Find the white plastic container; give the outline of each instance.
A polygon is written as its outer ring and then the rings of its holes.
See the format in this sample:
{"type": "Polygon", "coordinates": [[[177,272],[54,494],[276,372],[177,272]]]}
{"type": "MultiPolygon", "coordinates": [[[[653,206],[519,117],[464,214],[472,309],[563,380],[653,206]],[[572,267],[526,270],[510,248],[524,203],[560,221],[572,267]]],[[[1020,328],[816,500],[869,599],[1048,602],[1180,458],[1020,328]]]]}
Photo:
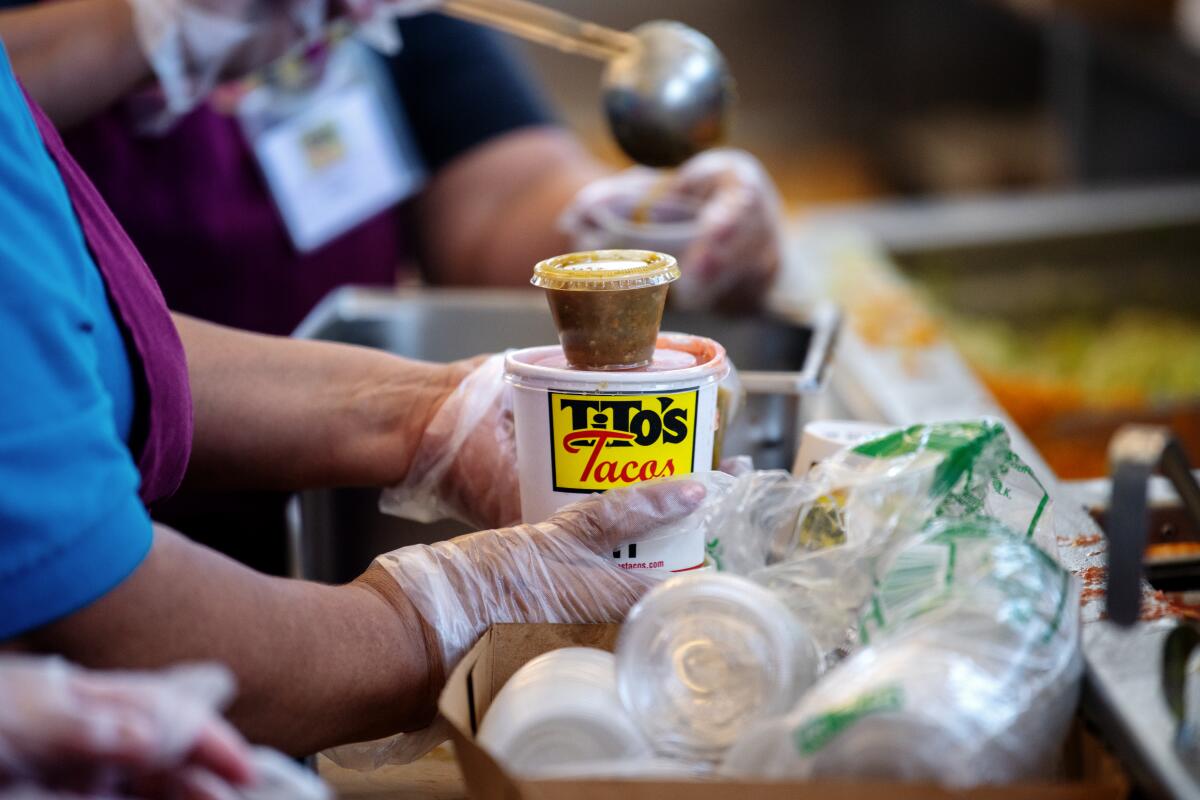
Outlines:
{"type": "MultiPolygon", "coordinates": [[[[715,435],[719,423],[717,407],[718,384],[730,371],[723,347],[708,338],[666,332],[659,336],[653,364],[637,370],[598,372],[569,369],[560,346],[533,348],[512,352],[506,360],[506,380],[514,386],[514,418],[523,519],[536,523],[552,515],[556,510],[587,495],[656,478],[712,470],[715,435]]],[[[698,529],[667,538],[626,544],[612,554],[622,568],[685,571],[703,567],[705,556],[703,532],[698,529]]]]}
{"type": "Polygon", "coordinates": [[[498,693],[480,727],[476,741],[515,774],[531,776],[571,767],[583,768],[586,764],[649,758],[653,752],[617,699],[614,655],[598,649],[577,647],[553,650],[530,661],[518,670],[498,693]]]}

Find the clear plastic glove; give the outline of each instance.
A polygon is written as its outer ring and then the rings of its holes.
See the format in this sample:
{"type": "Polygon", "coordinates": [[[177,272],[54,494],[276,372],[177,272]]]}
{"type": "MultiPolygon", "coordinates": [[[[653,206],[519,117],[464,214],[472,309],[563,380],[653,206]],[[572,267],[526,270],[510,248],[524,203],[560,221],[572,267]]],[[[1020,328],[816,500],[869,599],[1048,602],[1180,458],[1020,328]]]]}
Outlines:
{"type": "Polygon", "coordinates": [[[234,695],[233,679],[225,669],[209,665],[177,668],[160,673],[101,673],[84,671],[60,659],[13,656],[0,659],[0,778],[10,781],[25,780],[51,783],[57,775],[72,774],[71,788],[92,787],[99,789],[119,771],[133,780],[164,773],[187,784],[195,767],[234,784],[248,783],[253,775],[246,743],[220,716],[219,709],[234,695]]]}
{"type": "MultiPolygon", "coordinates": [[[[432,545],[409,546],[378,557],[362,580],[391,593],[399,593],[416,609],[427,629],[427,640],[437,644],[431,671],[444,679],[487,628],[496,623],[618,623],[646,590],[670,573],[623,570],[614,563],[610,554],[626,542],[651,540],[701,506],[705,496],[704,485],[686,477],[609,491],[564,508],[546,522],[475,533],[432,545]]],[[[331,758],[345,766],[368,769],[390,762],[403,763],[419,757],[446,738],[445,725],[439,722],[427,730],[328,751],[331,758]]]]}
{"type": "Polygon", "coordinates": [[[159,113],[141,120],[145,128],[160,132],[207,96],[222,76],[245,73],[281,55],[294,43],[311,39],[321,31],[327,15],[327,0],[282,0],[276,3],[265,0],[130,0],[140,44],[161,88],[163,107],[159,113]]]}
{"type": "Polygon", "coordinates": [[[148,62],[157,77],[162,93],[160,110],[145,103],[143,127],[152,132],[161,132],[206,97],[222,77],[240,76],[284,54],[294,44],[315,40],[331,17],[347,15],[361,24],[371,22],[377,29],[380,21],[391,22],[394,18],[418,14],[436,8],[438,0],[346,0],[345,4],[323,0],[130,0],[138,38],[148,62]]]}
{"type": "Polygon", "coordinates": [[[504,379],[504,354],[461,363],[465,371],[476,365],[438,410],[423,435],[403,483],[383,492],[379,506],[384,513],[422,522],[451,518],[464,522],[475,528],[495,528],[518,522],[521,515],[511,391],[504,379]]]}
{"type": "Polygon", "coordinates": [[[776,188],[760,162],[746,151],[725,149],[703,152],[672,173],[637,167],[594,182],[582,189],[560,218],[560,228],[573,237],[576,249],[586,250],[619,247],[663,249],[680,259],[682,278],[671,288],[671,303],[690,308],[718,307],[736,310],[756,307],[770,287],[781,265],[781,205],[776,188]],[[674,218],[677,214],[659,214],[655,208],[689,209],[695,221],[689,226],[674,218]],[[644,214],[650,225],[640,226],[629,217],[644,214]]]}
{"type": "Polygon", "coordinates": [[[61,791],[109,797],[288,798],[319,800],[330,795],[320,781],[274,751],[249,746],[220,714],[234,693],[234,680],[225,668],[212,664],[180,666],[159,672],[93,672],[72,665],[57,657],[0,656],[0,798],[58,796],[61,791]]]}

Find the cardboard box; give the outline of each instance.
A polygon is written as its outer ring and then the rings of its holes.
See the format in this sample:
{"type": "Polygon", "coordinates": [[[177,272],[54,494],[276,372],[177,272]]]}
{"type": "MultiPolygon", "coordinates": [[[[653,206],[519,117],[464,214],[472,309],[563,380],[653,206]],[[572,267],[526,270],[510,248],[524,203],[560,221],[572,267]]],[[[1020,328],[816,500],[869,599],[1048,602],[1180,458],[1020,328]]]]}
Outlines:
{"type": "Polygon", "coordinates": [[[858,781],[826,781],[802,783],[729,781],[680,782],[676,781],[603,780],[568,781],[526,780],[507,774],[474,740],[475,733],[495,694],[524,663],[542,653],[562,647],[583,646],[613,650],[619,625],[497,625],[488,630],[452,673],[438,703],[442,714],[451,724],[455,750],[470,796],[476,800],[575,800],[709,800],[750,795],[771,800],[851,800],[958,798],[965,800],[996,800],[1000,798],[1026,798],[1030,800],[1118,800],[1128,795],[1128,783],[1120,766],[1095,738],[1078,725],[1066,746],[1062,761],[1069,778],[1063,781],[977,788],[969,791],[949,791],[932,785],[858,781]]]}

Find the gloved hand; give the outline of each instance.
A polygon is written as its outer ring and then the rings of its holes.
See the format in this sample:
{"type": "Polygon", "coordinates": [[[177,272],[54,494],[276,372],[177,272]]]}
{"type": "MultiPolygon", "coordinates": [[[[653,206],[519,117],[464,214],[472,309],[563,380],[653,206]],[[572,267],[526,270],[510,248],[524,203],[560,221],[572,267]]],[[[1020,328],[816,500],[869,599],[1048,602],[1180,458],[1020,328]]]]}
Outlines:
{"type": "Polygon", "coordinates": [[[281,55],[294,43],[313,39],[322,29],[327,15],[327,0],[134,0],[130,0],[140,45],[161,87],[163,107],[159,114],[144,121],[147,128],[161,130],[190,110],[212,90],[221,77],[243,74],[281,55]]]}
{"type": "Polygon", "coordinates": [[[385,55],[393,55],[401,49],[402,43],[394,22],[398,19],[437,10],[442,4],[442,0],[343,0],[350,13],[350,18],[356,22],[360,38],[385,55]]]}
{"type": "Polygon", "coordinates": [[[436,8],[440,0],[347,0],[330,5],[326,0],[129,0],[134,14],[135,27],[142,49],[161,86],[163,109],[145,121],[147,128],[162,130],[208,95],[222,77],[240,76],[275,59],[297,44],[314,40],[332,16],[348,16],[359,24],[421,13],[436,8]]]}
{"type": "Polygon", "coordinates": [[[451,517],[479,529],[496,528],[517,522],[521,517],[511,390],[504,381],[504,354],[497,354],[450,365],[463,371],[465,378],[442,404],[423,434],[403,483],[383,492],[379,506],[386,513],[426,523],[451,517]]]}
{"type": "MultiPolygon", "coordinates": [[[[412,605],[426,628],[426,640],[435,643],[431,673],[439,684],[490,625],[497,623],[589,623],[618,622],[649,587],[670,573],[623,570],[612,561],[611,552],[625,542],[653,540],[657,530],[698,510],[706,494],[704,485],[687,477],[609,491],[566,507],[545,522],[474,533],[432,545],[409,546],[378,557],[360,580],[397,603],[412,605]]],[[[390,762],[406,762],[417,758],[447,737],[442,723],[428,729],[374,742],[337,748],[328,754],[344,766],[371,768],[390,762]]]]}
{"type": "Polygon", "coordinates": [[[680,252],[672,252],[679,260],[683,277],[670,289],[670,302],[681,307],[743,310],[757,306],[771,285],[781,265],[781,205],[777,191],[759,160],[741,150],[722,149],[701,153],[672,173],[638,166],[588,185],[580,192],[560,217],[560,228],[574,237],[576,249],[587,250],[630,246],[628,237],[614,234],[609,218],[617,208],[625,215],[649,198],[644,214],[651,220],[656,219],[655,206],[696,207],[695,234],[680,252]]]}
{"type": "Polygon", "coordinates": [[[0,799],[8,789],[20,797],[57,796],[60,790],[107,797],[296,798],[320,800],[329,796],[324,784],[272,750],[250,747],[221,716],[220,709],[234,696],[234,680],[226,668],[211,664],[181,666],[158,672],[94,672],[75,667],[60,658],[0,656],[0,799]]]}

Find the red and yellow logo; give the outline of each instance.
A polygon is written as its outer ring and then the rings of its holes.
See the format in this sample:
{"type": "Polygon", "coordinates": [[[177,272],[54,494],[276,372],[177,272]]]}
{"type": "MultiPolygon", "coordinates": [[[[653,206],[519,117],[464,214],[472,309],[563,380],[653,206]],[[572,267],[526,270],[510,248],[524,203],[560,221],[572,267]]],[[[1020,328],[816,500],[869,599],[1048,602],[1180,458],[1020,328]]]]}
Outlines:
{"type": "Polygon", "coordinates": [[[555,491],[590,493],[668,476],[691,473],[693,468],[698,389],[668,394],[624,395],[576,395],[549,393],[550,411],[551,452],[555,491]]]}

